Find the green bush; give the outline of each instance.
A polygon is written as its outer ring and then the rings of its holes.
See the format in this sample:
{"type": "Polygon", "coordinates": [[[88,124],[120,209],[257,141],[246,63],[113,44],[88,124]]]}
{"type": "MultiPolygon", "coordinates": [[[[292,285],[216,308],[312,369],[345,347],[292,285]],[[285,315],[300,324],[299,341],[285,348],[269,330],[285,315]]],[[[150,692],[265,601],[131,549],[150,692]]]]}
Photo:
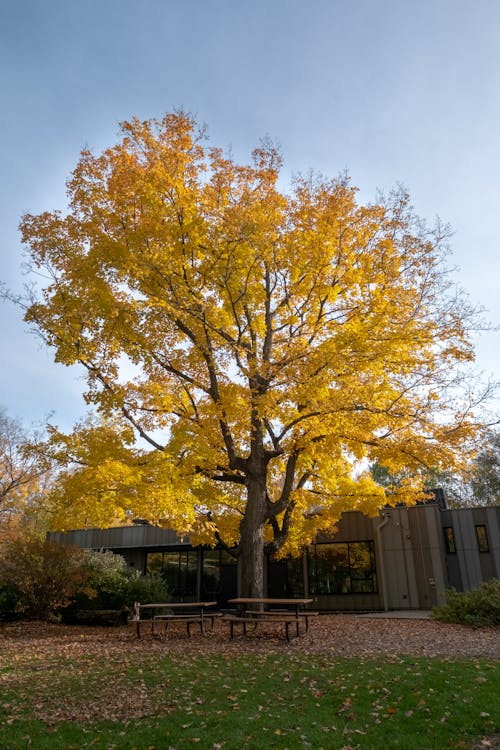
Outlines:
{"type": "Polygon", "coordinates": [[[86,551],[83,564],[86,572],[86,585],[77,591],[70,604],[60,612],[64,621],[74,621],[77,617],[77,613],[104,610],[131,610],[134,602],[148,603],[156,601],[168,601],[168,590],[163,580],[158,576],[142,575],[137,571],[129,567],[122,556],[109,552],[96,552],[86,551]]]}
{"type": "Polygon", "coordinates": [[[458,592],[453,588],[447,591],[447,599],[444,605],[434,608],[432,616],[439,621],[469,625],[475,627],[500,627],[500,580],[492,578],[489,582],[482,582],[478,588],[464,592],[458,592]]]}
{"type": "Polygon", "coordinates": [[[142,604],[157,602],[165,602],[169,601],[170,597],[167,586],[164,581],[160,576],[152,574],[142,575],[135,570],[127,582],[126,591],[126,606],[131,608],[134,602],[138,601],[142,604]]]}
{"type": "Polygon", "coordinates": [[[86,573],[86,586],[73,598],[73,608],[86,609],[122,609],[126,603],[126,588],[130,574],[130,570],[122,556],[107,552],[86,551],[83,562],[86,573]]]}

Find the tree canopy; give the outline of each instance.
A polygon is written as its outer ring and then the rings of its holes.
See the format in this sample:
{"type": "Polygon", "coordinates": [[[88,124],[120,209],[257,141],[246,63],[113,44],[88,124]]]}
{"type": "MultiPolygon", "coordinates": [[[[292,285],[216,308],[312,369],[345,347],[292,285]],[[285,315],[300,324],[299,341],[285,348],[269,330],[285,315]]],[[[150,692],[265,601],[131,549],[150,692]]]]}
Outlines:
{"type": "Polygon", "coordinates": [[[64,365],[81,364],[87,373],[87,400],[100,413],[100,424],[82,423],[70,437],[52,432],[52,453],[69,464],[55,496],[59,526],[110,522],[136,515],[192,533],[200,540],[239,545],[246,593],[261,593],[263,545],[273,552],[296,552],[320,528],[332,528],[342,512],[351,508],[373,513],[387,498],[366,467],[373,460],[393,472],[405,467],[411,477],[398,489],[400,500],[420,494],[419,468],[456,466],[463,443],[473,434],[475,417],[468,401],[456,400],[461,365],[474,359],[468,333],[470,311],[451,286],[445,265],[446,235],[439,225],[430,230],[415,216],[407,194],[401,189],[371,205],[361,205],[348,178],[295,177],[287,193],[280,188],[281,154],[267,142],[255,150],[251,164],[238,164],[220,149],[210,146],[192,117],[177,112],[157,121],[123,123],[121,141],[96,156],[86,149],[68,182],[69,211],[24,216],[21,229],[34,268],[46,278],[39,298],[30,300],[26,315],[64,365]]]}

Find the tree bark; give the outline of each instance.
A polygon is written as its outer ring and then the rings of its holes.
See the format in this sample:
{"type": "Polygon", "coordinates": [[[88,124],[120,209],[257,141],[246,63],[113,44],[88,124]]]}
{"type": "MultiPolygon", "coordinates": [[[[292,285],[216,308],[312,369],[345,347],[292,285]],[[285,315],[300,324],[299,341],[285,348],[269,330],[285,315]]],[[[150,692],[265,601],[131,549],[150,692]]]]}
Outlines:
{"type": "Polygon", "coordinates": [[[240,553],[239,557],[241,573],[241,581],[239,595],[247,597],[255,597],[260,598],[264,596],[264,531],[266,499],[265,469],[262,476],[255,478],[250,478],[247,483],[247,505],[245,515],[240,526],[240,553]]]}

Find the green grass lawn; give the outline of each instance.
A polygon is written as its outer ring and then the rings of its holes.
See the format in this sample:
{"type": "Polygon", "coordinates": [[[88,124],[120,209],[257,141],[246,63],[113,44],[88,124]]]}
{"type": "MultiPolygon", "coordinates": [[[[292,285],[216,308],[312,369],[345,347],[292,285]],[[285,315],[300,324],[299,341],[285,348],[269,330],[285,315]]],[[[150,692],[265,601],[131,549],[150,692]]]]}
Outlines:
{"type": "Polygon", "coordinates": [[[101,748],[105,750],[179,750],[196,747],[214,750],[250,750],[310,748],[316,750],[367,749],[440,750],[450,748],[472,748],[476,740],[500,730],[499,688],[500,674],[499,663],[473,660],[444,660],[406,657],[392,660],[364,660],[302,655],[172,656],[143,656],[136,652],[123,658],[95,659],[91,654],[84,660],[47,656],[43,663],[11,657],[0,666],[0,750],[101,748]]]}

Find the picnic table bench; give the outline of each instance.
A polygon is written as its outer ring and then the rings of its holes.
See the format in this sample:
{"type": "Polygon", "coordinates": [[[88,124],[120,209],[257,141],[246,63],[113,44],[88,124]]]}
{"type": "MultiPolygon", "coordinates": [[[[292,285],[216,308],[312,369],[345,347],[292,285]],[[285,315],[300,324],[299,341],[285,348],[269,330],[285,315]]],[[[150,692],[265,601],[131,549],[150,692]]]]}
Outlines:
{"type": "Polygon", "coordinates": [[[313,612],[305,609],[306,605],[312,603],[314,599],[297,599],[241,597],[229,600],[230,604],[236,605],[238,612],[234,614],[227,614],[222,618],[230,625],[230,638],[234,639],[234,628],[241,625],[245,636],[248,632],[248,627],[252,625],[252,631],[256,630],[258,625],[262,623],[279,623],[284,625],[286,638],[289,642],[293,631],[295,637],[299,637],[301,633],[300,626],[302,622],[305,626],[304,633],[309,630],[309,617],[318,615],[318,612],[313,612]]]}
{"type": "Polygon", "coordinates": [[[140,625],[146,623],[151,626],[151,634],[155,635],[156,627],[159,623],[165,625],[165,634],[170,622],[182,622],[186,624],[187,634],[191,637],[191,625],[197,624],[202,634],[206,632],[205,627],[207,620],[213,630],[214,620],[218,613],[210,610],[217,605],[216,601],[203,602],[197,601],[194,602],[168,602],[141,604],[138,602],[134,603],[130,622],[135,624],[137,637],[140,638],[140,625]],[[151,617],[142,617],[141,612],[149,613],[151,617]]]}

